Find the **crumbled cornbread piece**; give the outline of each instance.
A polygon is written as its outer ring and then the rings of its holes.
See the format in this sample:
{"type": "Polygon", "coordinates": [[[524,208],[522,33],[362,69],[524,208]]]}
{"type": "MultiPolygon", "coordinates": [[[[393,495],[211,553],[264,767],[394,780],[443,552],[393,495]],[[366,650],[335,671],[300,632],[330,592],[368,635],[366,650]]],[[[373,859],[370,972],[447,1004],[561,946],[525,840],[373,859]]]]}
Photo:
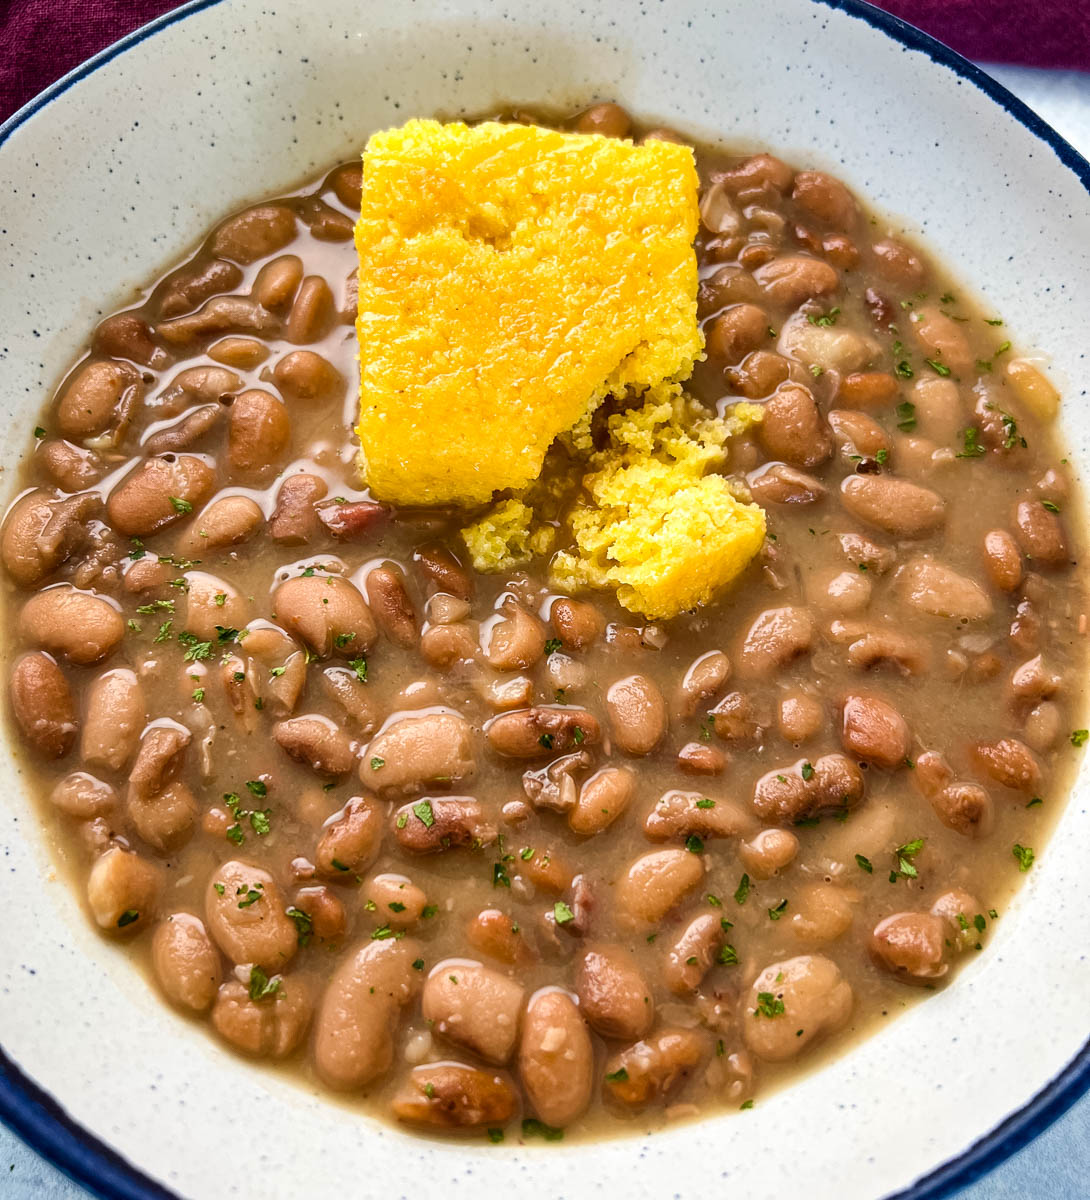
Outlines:
{"type": "Polygon", "coordinates": [[[482,572],[498,571],[527,562],[533,557],[548,552],[555,539],[555,528],[535,522],[534,511],[522,500],[508,499],[499,502],[480,518],[462,531],[475,570],[482,572]]]}
{"type": "Polygon", "coordinates": [[[376,496],[403,503],[478,503],[500,490],[525,488],[538,474],[549,443],[574,425],[606,395],[686,377],[703,347],[696,319],[697,178],[691,149],[665,141],[631,142],[515,124],[446,124],[418,120],[372,137],[365,152],[361,215],[355,235],[360,258],[358,331],[361,362],[361,469],[376,496]]]}
{"type": "Polygon", "coordinates": [[[621,605],[651,618],[667,618],[711,600],[717,591],[738,575],[758,552],[765,536],[765,514],[758,506],[739,500],[723,476],[704,473],[721,460],[726,438],[761,419],[761,409],[752,405],[737,404],[725,420],[698,416],[677,389],[657,388],[642,407],[613,416],[609,422],[611,446],[591,458],[593,470],[583,482],[592,502],[575,508],[570,519],[577,550],[558,553],[552,562],[553,581],[564,587],[615,588],[621,605]]]}

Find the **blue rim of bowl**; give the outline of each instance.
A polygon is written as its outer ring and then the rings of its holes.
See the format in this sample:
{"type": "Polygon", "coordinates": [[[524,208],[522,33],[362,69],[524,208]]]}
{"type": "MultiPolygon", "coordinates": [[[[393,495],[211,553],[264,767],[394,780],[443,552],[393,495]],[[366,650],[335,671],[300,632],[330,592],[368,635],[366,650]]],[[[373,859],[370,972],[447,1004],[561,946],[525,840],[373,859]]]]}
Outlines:
{"type": "MultiPolygon", "coordinates": [[[[28,1145],[101,1200],[177,1200],[176,1195],[143,1173],[71,1118],[56,1101],[34,1083],[0,1048],[0,1120],[28,1145]]],[[[885,1200],[943,1200],[985,1175],[1034,1139],[1090,1090],[1090,1038],[1070,1063],[1026,1104],[955,1157],[885,1200]]],[[[908,49],[921,52],[980,89],[1056,153],[1090,193],[1090,163],[1022,101],[960,54],[908,23],[861,0],[811,0],[816,4],[842,11],[875,27],[908,49]]],[[[224,0],[192,0],[164,14],[96,54],[35,97],[0,126],[0,145],[32,116],[88,75],[162,30],[224,0]]]]}

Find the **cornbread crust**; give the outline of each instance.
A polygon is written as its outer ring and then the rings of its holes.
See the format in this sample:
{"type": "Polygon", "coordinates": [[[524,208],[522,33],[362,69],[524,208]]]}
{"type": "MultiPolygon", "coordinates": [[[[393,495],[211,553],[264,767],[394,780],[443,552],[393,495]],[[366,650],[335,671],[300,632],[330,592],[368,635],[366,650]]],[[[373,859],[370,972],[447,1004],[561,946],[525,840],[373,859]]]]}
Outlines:
{"type": "Polygon", "coordinates": [[[664,141],[632,142],[515,124],[466,124],[418,120],[371,137],[365,150],[361,214],[355,233],[360,262],[358,331],[361,367],[361,471],[375,496],[404,504],[482,503],[499,490],[524,488],[538,476],[549,443],[575,425],[605,397],[688,376],[703,346],[696,319],[697,178],[691,148],[664,141]]]}

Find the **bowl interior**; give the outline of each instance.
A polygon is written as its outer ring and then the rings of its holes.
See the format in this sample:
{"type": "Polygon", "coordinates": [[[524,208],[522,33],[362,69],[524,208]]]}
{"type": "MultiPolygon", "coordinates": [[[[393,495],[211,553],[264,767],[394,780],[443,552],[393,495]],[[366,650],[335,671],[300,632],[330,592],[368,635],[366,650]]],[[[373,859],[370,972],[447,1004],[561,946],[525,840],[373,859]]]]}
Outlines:
{"type": "MultiPolygon", "coordinates": [[[[5,389],[0,466],[10,473],[28,448],[38,409],[100,315],[125,302],[135,287],[190,249],[217,216],[357,153],[370,131],[419,115],[481,114],[512,103],[565,108],[604,96],[702,139],[770,148],[794,162],[832,168],[876,208],[912,216],[902,222],[1007,319],[1015,344],[1050,352],[1052,376],[1064,393],[1063,434],[1080,469],[1090,443],[1084,322],[1090,307],[1090,200],[1078,165],[929,51],[900,44],[858,11],[811,0],[706,5],[694,0],[618,8],[545,0],[532,6],[453,0],[266,6],[259,0],[192,4],[7,129],[0,151],[0,193],[7,197],[0,238],[8,271],[0,303],[5,389]]],[[[988,949],[950,988],[751,1112],[679,1127],[646,1140],[547,1148],[429,1143],[398,1133],[239,1061],[167,1010],[121,952],[92,934],[65,882],[56,877],[21,777],[21,749],[13,746],[0,765],[6,801],[0,815],[0,903],[13,918],[0,925],[0,1027],[6,1052],[79,1123],[157,1180],[185,1194],[247,1194],[257,1173],[285,1195],[327,1178],[369,1180],[372,1190],[425,1198],[477,1193],[517,1181],[528,1195],[590,1195],[619,1178],[632,1196],[697,1195],[726,1185],[749,1194],[881,1195],[902,1188],[956,1154],[1021,1106],[1064,1068],[1086,1040],[1090,957],[1070,954],[1070,930],[1090,921],[1081,850],[1090,831],[1087,770],[1082,771],[1056,833],[988,949]]]]}

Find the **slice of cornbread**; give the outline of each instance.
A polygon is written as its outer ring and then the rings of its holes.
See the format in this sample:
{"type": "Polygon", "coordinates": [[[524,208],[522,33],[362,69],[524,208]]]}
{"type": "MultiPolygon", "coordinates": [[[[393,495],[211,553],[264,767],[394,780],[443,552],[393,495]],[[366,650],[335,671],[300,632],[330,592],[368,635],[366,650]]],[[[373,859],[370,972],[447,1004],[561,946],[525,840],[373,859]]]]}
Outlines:
{"type": "Polygon", "coordinates": [[[360,259],[358,332],[361,364],[360,468],[377,497],[407,504],[482,503],[498,490],[523,488],[538,475],[548,445],[607,395],[687,376],[703,346],[696,321],[697,178],[691,149],[659,140],[640,145],[596,135],[568,134],[527,125],[488,123],[472,126],[418,120],[373,136],[365,149],[361,214],[355,237],[360,259]]]}
{"type": "Polygon", "coordinates": [[[705,473],[722,459],[725,439],[757,422],[763,414],[759,407],[740,403],[725,420],[703,417],[678,389],[656,388],[642,407],[609,418],[611,445],[591,458],[593,470],[583,481],[590,502],[576,507],[569,518],[576,549],[557,553],[552,562],[552,577],[560,586],[575,590],[581,587],[615,588],[620,605],[651,618],[667,618],[707,602],[747,566],[762,546],[766,528],[765,513],[757,505],[740,501],[722,475],[705,473]]]}

